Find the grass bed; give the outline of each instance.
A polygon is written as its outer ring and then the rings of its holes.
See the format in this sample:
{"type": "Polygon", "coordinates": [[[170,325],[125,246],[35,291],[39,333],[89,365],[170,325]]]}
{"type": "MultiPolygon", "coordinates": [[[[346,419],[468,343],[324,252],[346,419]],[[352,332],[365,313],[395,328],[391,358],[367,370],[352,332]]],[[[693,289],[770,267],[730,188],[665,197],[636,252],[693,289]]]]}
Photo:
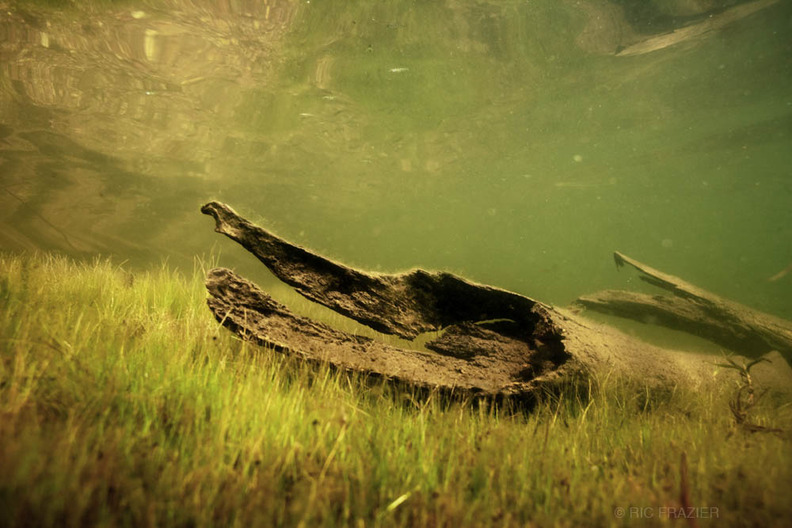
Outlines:
{"type": "Polygon", "coordinates": [[[0,255],[0,526],[242,526],[666,526],[682,504],[682,456],[686,458],[688,498],[695,521],[676,520],[676,526],[787,526],[792,516],[792,419],[789,407],[769,402],[754,409],[753,421],[783,428],[784,434],[748,433],[736,427],[727,404],[735,387],[725,387],[721,393],[697,393],[681,388],[669,394],[648,394],[607,378],[549,396],[532,411],[425,395],[324,367],[310,366],[237,340],[215,322],[205,305],[201,270],[187,276],[166,267],[134,274],[104,259],[81,264],[53,255],[0,255]]]}

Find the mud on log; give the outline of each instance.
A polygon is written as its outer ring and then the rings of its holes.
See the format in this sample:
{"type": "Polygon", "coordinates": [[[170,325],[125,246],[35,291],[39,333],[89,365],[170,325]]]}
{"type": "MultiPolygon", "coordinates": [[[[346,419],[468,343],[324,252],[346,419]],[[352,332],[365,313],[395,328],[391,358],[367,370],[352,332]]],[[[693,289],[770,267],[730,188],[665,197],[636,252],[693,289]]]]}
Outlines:
{"type": "MultiPolygon", "coordinates": [[[[429,352],[398,347],[369,338],[350,334],[293,313],[250,282],[224,267],[211,270],[207,276],[208,304],[216,319],[242,338],[309,361],[329,363],[335,367],[388,378],[419,387],[481,395],[527,397],[566,381],[598,373],[612,373],[651,386],[669,387],[682,383],[696,386],[733,378],[737,372],[722,370],[715,376],[717,357],[669,350],[643,343],[605,325],[589,321],[573,313],[509,291],[474,283],[448,273],[416,269],[403,274],[371,274],[347,267],[280,238],[241,217],[225,204],[211,201],[200,210],[215,219],[216,230],[239,243],[258,258],[275,275],[306,298],[379,331],[411,340],[422,333],[442,331],[440,335],[425,345],[429,352]]],[[[752,373],[757,381],[781,393],[792,389],[792,370],[776,353],[771,367],[757,365],[752,373]]]]}

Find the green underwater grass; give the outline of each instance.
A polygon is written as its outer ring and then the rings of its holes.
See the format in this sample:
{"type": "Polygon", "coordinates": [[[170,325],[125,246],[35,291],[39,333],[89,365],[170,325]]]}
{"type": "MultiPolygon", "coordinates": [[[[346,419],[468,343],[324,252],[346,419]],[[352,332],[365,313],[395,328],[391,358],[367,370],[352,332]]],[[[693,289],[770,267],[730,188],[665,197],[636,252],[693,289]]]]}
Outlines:
{"type": "Polygon", "coordinates": [[[781,434],[748,433],[736,427],[727,404],[735,387],[724,387],[722,393],[696,393],[682,389],[659,395],[626,387],[612,376],[545,397],[534,410],[428,395],[320,366],[311,366],[238,340],[216,323],[205,305],[202,271],[186,276],[165,266],[152,271],[131,273],[105,259],[83,264],[49,255],[0,256],[0,526],[355,526],[666,526],[685,501],[698,519],[674,521],[676,526],[786,526],[792,515],[792,421],[789,408],[768,403],[755,409],[754,421],[785,429],[781,434]],[[683,455],[686,461],[688,493],[682,493],[683,455]]]}

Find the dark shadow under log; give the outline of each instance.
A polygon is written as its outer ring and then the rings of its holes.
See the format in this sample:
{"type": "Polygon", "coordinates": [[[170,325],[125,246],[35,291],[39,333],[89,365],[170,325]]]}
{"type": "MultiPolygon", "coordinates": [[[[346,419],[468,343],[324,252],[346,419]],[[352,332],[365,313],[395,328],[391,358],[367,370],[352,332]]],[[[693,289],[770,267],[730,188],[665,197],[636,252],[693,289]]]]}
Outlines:
{"type": "MultiPolygon", "coordinates": [[[[307,298],[378,331],[411,340],[427,331],[441,331],[440,336],[425,345],[429,352],[402,348],[344,332],[292,313],[253,284],[228,269],[213,269],[207,278],[208,304],[218,321],[243,338],[310,361],[325,362],[342,369],[380,376],[423,388],[437,388],[476,395],[530,397],[557,384],[598,373],[610,373],[652,387],[672,387],[680,383],[696,386],[735,378],[737,372],[716,368],[717,357],[664,349],[638,341],[618,331],[516,293],[474,283],[448,273],[415,270],[400,274],[371,274],[350,268],[290,243],[240,217],[229,206],[212,201],[201,209],[216,220],[216,230],[241,244],[283,281],[307,298]]],[[[757,380],[784,394],[792,389],[792,370],[776,353],[771,367],[759,366],[751,372],[757,380]]]]}

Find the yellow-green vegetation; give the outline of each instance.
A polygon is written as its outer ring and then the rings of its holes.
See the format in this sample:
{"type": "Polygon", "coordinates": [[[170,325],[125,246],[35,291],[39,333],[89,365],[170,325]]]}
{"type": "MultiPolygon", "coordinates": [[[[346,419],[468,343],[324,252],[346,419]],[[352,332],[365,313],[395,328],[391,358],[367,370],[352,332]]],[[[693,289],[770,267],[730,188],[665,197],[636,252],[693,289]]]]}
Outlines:
{"type": "Polygon", "coordinates": [[[721,395],[679,390],[660,396],[625,388],[611,377],[567,393],[549,395],[532,411],[460,400],[450,401],[292,360],[237,340],[214,321],[205,305],[201,270],[188,277],[167,268],[133,273],[105,260],[79,264],[60,257],[4,255],[0,265],[0,526],[313,526],[668,526],[668,514],[684,505],[697,509],[694,526],[786,526],[792,514],[792,445],[789,408],[768,401],[751,409],[751,422],[784,428],[784,433],[751,433],[736,425],[729,404],[736,387],[726,387],[721,395]]]}

